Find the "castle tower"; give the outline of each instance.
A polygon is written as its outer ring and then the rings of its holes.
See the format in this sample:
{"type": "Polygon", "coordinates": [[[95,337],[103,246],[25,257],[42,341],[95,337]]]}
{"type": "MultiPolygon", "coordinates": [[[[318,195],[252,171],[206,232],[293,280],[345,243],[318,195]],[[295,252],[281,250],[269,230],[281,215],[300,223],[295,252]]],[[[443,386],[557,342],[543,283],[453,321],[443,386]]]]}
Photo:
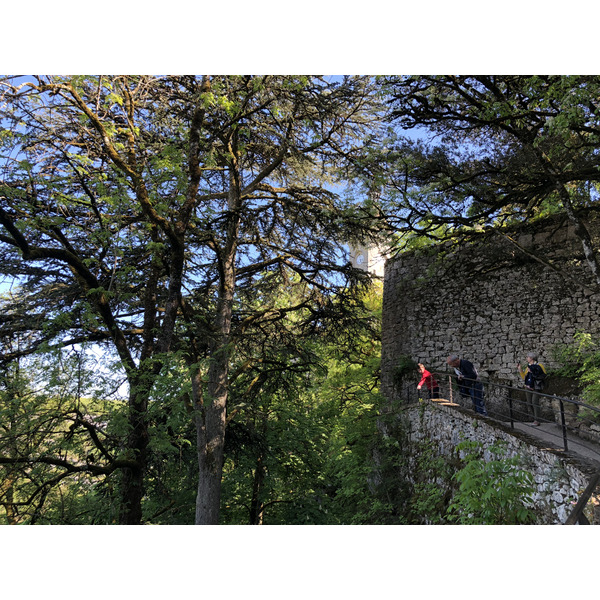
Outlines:
{"type": "Polygon", "coordinates": [[[368,246],[360,245],[356,246],[350,245],[350,259],[351,263],[354,267],[362,269],[378,277],[384,278],[384,270],[385,258],[381,252],[380,249],[375,246],[368,246]]]}

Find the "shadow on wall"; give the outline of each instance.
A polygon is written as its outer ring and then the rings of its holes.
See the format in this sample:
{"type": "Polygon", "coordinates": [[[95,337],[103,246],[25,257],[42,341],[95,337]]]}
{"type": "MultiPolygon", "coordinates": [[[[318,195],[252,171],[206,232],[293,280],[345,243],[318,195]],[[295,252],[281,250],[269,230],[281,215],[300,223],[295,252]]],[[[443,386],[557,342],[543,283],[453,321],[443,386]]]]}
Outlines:
{"type": "MultiPolygon", "coordinates": [[[[444,370],[446,356],[454,353],[474,363],[482,377],[498,383],[515,385],[519,381],[515,366],[517,362],[524,362],[527,352],[535,350],[548,370],[559,368],[550,351],[557,345],[571,344],[578,330],[600,337],[600,294],[590,291],[591,275],[582,260],[580,244],[559,221],[550,219],[541,225],[526,224],[514,231],[514,237],[526,252],[522,252],[506,237],[487,230],[459,249],[440,247],[436,253],[407,253],[387,262],[384,283],[382,328],[382,393],[391,400],[398,397],[398,368],[401,357],[408,357],[415,362],[423,362],[431,370],[444,370]],[[535,254],[543,255],[555,268],[546,267],[531,257],[535,254]]],[[[552,393],[570,396],[578,390],[569,379],[555,379],[552,393]]],[[[597,243],[600,236],[599,219],[595,219],[591,228],[597,243]]]]}

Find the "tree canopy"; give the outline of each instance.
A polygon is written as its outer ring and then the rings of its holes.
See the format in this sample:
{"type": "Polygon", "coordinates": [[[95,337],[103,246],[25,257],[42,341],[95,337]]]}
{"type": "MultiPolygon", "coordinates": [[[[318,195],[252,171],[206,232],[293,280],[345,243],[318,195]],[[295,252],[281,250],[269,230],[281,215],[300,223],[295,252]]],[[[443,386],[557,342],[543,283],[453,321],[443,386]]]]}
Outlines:
{"type": "MultiPolygon", "coordinates": [[[[72,347],[76,343],[104,344],[116,361],[128,387],[128,431],[116,457],[105,451],[100,457],[121,472],[121,523],[140,523],[153,424],[149,419],[159,380],[167,374],[176,354],[188,371],[190,384],[182,395],[196,425],[199,469],[196,522],[217,522],[231,367],[241,368],[249,339],[259,348],[274,334],[285,344],[294,335],[332,331],[353,317],[356,283],[366,277],[344,260],[344,243],[367,236],[376,229],[334,188],[365,146],[377,136],[379,107],[371,77],[326,78],[281,76],[172,77],[88,76],[4,80],[2,96],[2,162],[0,241],[6,260],[2,271],[19,282],[19,294],[4,301],[3,339],[21,335],[19,351],[2,354],[5,361],[48,348],[72,347]],[[290,291],[284,304],[278,292],[282,285],[290,291]]],[[[293,344],[288,344],[285,354],[280,369],[296,358],[293,344]]],[[[250,365],[265,358],[250,356],[250,365]]]]}
{"type": "Polygon", "coordinates": [[[529,220],[552,213],[562,213],[573,226],[581,242],[587,263],[596,281],[600,283],[597,257],[585,221],[586,212],[598,210],[600,131],[600,78],[593,76],[491,76],[423,76],[386,78],[392,109],[389,119],[406,130],[417,130],[422,133],[419,140],[392,140],[383,150],[389,159],[385,173],[380,173],[381,195],[392,200],[397,228],[435,237],[469,227],[499,226],[529,220]]]}

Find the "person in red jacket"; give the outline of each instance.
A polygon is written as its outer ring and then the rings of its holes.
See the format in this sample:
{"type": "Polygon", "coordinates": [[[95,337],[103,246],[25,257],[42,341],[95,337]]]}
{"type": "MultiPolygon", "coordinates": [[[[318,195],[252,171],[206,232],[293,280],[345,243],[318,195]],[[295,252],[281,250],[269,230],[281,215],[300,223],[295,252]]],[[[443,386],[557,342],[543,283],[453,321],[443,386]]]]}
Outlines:
{"type": "Polygon", "coordinates": [[[423,363],[418,363],[418,369],[421,374],[421,379],[418,385],[417,384],[417,389],[420,390],[424,384],[426,385],[429,393],[429,398],[440,398],[439,387],[437,382],[429,371],[425,367],[423,363]]]}

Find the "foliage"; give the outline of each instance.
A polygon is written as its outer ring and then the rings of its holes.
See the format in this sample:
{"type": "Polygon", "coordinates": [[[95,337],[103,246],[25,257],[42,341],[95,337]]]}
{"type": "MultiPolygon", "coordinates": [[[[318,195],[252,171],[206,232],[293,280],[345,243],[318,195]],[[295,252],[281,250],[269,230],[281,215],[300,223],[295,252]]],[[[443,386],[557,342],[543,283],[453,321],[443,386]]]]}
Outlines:
{"type": "MultiPolygon", "coordinates": [[[[109,501],[107,491],[114,482],[111,470],[102,467],[102,453],[116,453],[113,433],[106,428],[106,422],[110,419],[115,427],[119,418],[109,418],[108,414],[121,412],[122,403],[113,402],[112,406],[97,398],[81,396],[81,389],[93,390],[84,380],[92,375],[85,365],[89,360],[83,352],[58,356],[51,363],[46,356],[13,362],[3,368],[0,384],[0,471],[2,483],[0,487],[0,501],[8,523],[38,524],[53,523],[69,524],[102,523],[113,522],[117,515],[114,502],[109,501]]],[[[94,377],[94,387],[101,396],[102,374],[97,372],[94,377]]]]}
{"type": "Polygon", "coordinates": [[[490,456],[489,460],[484,460],[484,448],[480,442],[464,441],[457,446],[457,450],[465,453],[463,458],[465,465],[453,476],[459,486],[453,497],[448,510],[448,519],[459,524],[526,524],[535,522],[535,514],[532,508],[532,497],[535,490],[533,477],[531,473],[521,467],[520,457],[505,458],[506,451],[502,444],[496,443],[485,450],[490,456]]]}
{"type": "Polygon", "coordinates": [[[407,377],[414,377],[415,373],[418,372],[418,365],[410,355],[400,355],[396,360],[396,365],[393,371],[393,379],[396,385],[401,385],[407,377]]]}
{"type": "Polygon", "coordinates": [[[411,469],[411,477],[413,481],[409,504],[409,523],[443,524],[447,522],[447,515],[449,501],[452,496],[452,480],[454,469],[453,462],[438,453],[435,443],[431,441],[426,441],[416,445],[415,460],[414,465],[411,469]]]}
{"type": "Polygon", "coordinates": [[[502,227],[555,215],[568,219],[581,243],[589,269],[596,286],[600,285],[600,268],[584,215],[597,210],[600,173],[597,168],[597,155],[600,148],[600,108],[598,104],[600,76],[517,76],[503,75],[449,76],[397,76],[381,78],[390,97],[392,109],[390,120],[399,129],[380,148],[374,149],[365,167],[378,184],[380,210],[395,229],[403,232],[398,241],[401,246],[419,237],[431,240],[462,238],[490,225],[502,233],[502,227]],[[419,131],[418,140],[402,134],[412,130],[419,131]]]}
{"type": "MultiPolygon", "coordinates": [[[[584,402],[594,407],[600,408],[600,349],[596,341],[591,334],[579,331],[575,333],[573,344],[567,344],[555,345],[552,349],[553,358],[561,365],[557,370],[557,374],[576,379],[582,388],[581,394],[584,402]]],[[[579,413],[580,417],[596,421],[600,421],[600,412],[588,409],[580,409],[579,413]]]]}
{"type": "Polygon", "coordinates": [[[358,423],[355,417],[353,423],[348,420],[340,431],[339,443],[347,442],[339,450],[333,445],[327,472],[327,480],[330,487],[329,522],[333,524],[403,524],[407,522],[405,517],[409,488],[405,477],[406,467],[406,459],[402,453],[401,428],[397,423],[388,423],[394,430],[382,431],[382,420],[388,420],[386,416],[375,417],[365,414],[358,423]]]}
{"type": "Polygon", "coordinates": [[[397,524],[405,522],[405,507],[408,489],[404,475],[406,461],[402,449],[405,428],[395,415],[382,415],[383,399],[379,393],[380,359],[381,290],[375,286],[366,296],[366,304],[378,329],[372,333],[367,329],[358,336],[349,332],[349,340],[341,339],[329,348],[328,377],[314,390],[320,400],[320,405],[331,427],[326,452],[326,462],[324,466],[323,489],[326,500],[327,522],[333,524],[397,524]]]}
{"type": "MultiPolygon", "coordinates": [[[[199,488],[196,522],[217,522],[230,383],[235,386],[235,369],[244,369],[246,348],[254,348],[249,365],[260,365],[259,349],[274,333],[273,323],[284,323],[273,342],[343,328],[357,307],[356,292],[369,277],[341,259],[343,243],[376,235],[379,227],[374,219],[366,219],[352,195],[347,200],[331,189],[340,189],[349,165],[376,139],[381,108],[370,77],[224,76],[73,76],[7,77],[0,82],[0,109],[5,129],[0,146],[4,166],[0,190],[0,245],[3,255],[2,274],[19,282],[19,291],[2,299],[1,339],[8,340],[17,332],[26,332],[26,344],[16,352],[1,352],[2,361],[85,342],[98,344],[112,357],[128,391],[127,407],[115,432],[119,455],[102,454],[102,468],[119,470],[120,523],[138,523],[165,506],[145,507],[144,487],[157,482],[155,456],[166,449],[157,406],[181,402],[196,430],[199,488]],[[188,378],[184,394],[157,397],[175,354],[188,378]],[[276,290],[293,286],[289,304],[282,304],[276,290]]],[[[291,350],[282,365],[298,358],[291,350]]],[[[185,427],[174,435],[191,438],[185,427]]],[[[85,466],[91,476],[98,467],[85,466]]]]}
{"type": "Polygon", "coordinates": [[[580,373],[584,361],[593,351],[596,345],[593,340],[591,335],[584,332],[579,331],[574,334],[572,344],[555,344],[551,349],[552,358],[560,365],[555,371],[557,375],[568,377],[577,377],[580,373]]]}
{"type": "Polygon", "coordinates": [[[363,291],[364,309],[342,329],[335,328],[335,335],[330,336],[326,328],[310,338],[296,337],[291,341],[295,359],[286,363],[280,346],[265,353],[265,346],[261,347],[261,365],[247,371],[237,380],[231,405],[236,411],[228,427],[223,487],[222,514],[224,523],[310,523],[314,524],[362,522],[373,507],[372,495],[369,490],[369,476],[372,471],[372,446],[377,433],[376,422],[379,406],[378,386],[380,362],[379,332],[381,313],[381,295],[379,290],[363,291]],[[271,366],[269,374],[262,370],[267,365],[271,366]],[[275,364],[281,364],[281,370],[274,369],[275,364]]]}
{"type": "Polygon", "coordinates": [[[226,455],[223,478],[221,524],[319,524],[323,517],[315,489],[319,487],[322,477],[323,454],[327,438],[327,424],[314,411],[315,407],[299,398],[292,398],[282,392],[263,397],[260,402],[239,412],[229,426],[225,451],[226,455]]]}

